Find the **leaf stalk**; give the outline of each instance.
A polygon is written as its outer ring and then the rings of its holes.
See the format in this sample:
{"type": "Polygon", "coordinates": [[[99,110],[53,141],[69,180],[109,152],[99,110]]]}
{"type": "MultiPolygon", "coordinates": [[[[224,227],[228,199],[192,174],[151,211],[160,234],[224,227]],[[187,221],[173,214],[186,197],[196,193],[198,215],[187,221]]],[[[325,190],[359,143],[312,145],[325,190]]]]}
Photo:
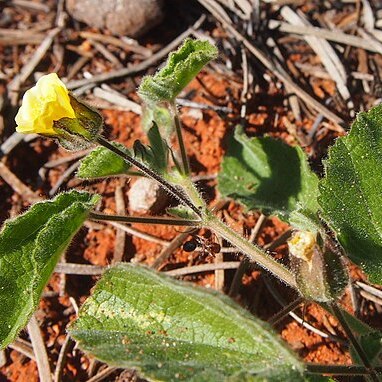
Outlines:
{"type": "Polygon", "coordinates": [[[133,223],[156,224],[164,225],[183,226],[187,226],[196,227],[201,224],[201,220],[191,220],[171,218],[157,217],[132,216],[116,215],[99,213],[92,211],[89,214],[89,218],[93,220],[100,221],[114,221],[126,223],[133,223]]]}
{"type": "Polygon", "coordinates": [[[282,281],[292,287],[297,289],[295,278],[291,271],[289,270],[262,249],[248,241],[225,224],[217,217],[207,210],[202,219],[205,225],[229,242],[247,257],[250,261],[254,261],[263,268],[267,270],[277,277],[282,281]]]}
{"type": "Polygon", "coordinates": [[[201,218],[201,222],[192,221],[192,225],[204,226],[209,228],[228,241],[252,261],[256,262],[262,267],[272,273],[282,281],[294,288],[297,289],[295,278],[291,271],[278,262],[262,249],[251,243],[226,225],[208,209],[195,186],[189,177],[185,176],[175,177],[173,180],[176,186],[170,183],[161,176],[143,164],[117,148],[105,139],[101,137],[97,139],[99,144],[109,149],[137,168],[149,177],[155,180],[165,189],[182,203],[191,209],[197,216],[201,218]]]}
{"type": "Polygon", "coordinates": [[[341,310],[335,302],[334,302],[329,305],[347,335],[349,340],[358,356],[365,368],[366,372],[365,374],[368,374],[371,381],[376,382],[380,381],[376,371],[373,366],[370,362],[367,355],[362,347],[354,335],[352,330],[349,326],[346,319],[343,314],[341,310]]]}
{"type": "MultiPolygon", "coordinates": [[[[369,372],[364,366],[360,365],[328,365],[314,364],[308,363],[305,365],[308,373],[315,374],[324,374],[349,376],[363,375],[365,376],[369,374],[369,372]]],[[[382,373],[382,366],[379,366],[374,368],[377,373],[382,373]]]]}
{"type": "Polygon", "coordinates": [[[175,128],[176,133],[180,151],[181,155],[183,169],[184,175],[189,175],[190,173],[190,167],[189,160],[187,154],[183,137],[181,123],[178,112],[175,102],[170,102],[169,105],[170,110],[173,116],[175,128]]]}
{"type": "Polygon", "coordinates": [[[212,230],[229,242],[245,255],[249,260],[257,263],[262,267],[272,273],[282,281],[296,289],[298,288],[293,273],[274,259],[265,251],[247,240],[226,225],[208,209],[190,178],[186,177],[179,179],[179,184],[183,189],[193,203],[198,206],[198,210],[202,212],[202,225],[212,230]]]}
{"type": "Polygon", "coordinates": [[[134,166],[147,176],[158,182],[161,186],[177,199],[183,204],[190,208],[197,216],[201,217],[201,213],[199,209],[182,193],[182,191],[175,187],[154,171],[149,168],[145,165],[111,144],[111,143],[102,137],[98,137],[97,143],[110,150],[121,157],[128,163],[133,166],[134,166]]]}

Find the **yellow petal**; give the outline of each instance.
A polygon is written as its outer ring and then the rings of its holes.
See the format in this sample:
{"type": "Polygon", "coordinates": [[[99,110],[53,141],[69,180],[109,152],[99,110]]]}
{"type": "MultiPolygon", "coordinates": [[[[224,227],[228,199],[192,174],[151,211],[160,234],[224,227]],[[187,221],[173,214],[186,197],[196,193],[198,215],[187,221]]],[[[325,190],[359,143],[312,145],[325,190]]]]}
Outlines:
{"type": "Polygon", "coordinates": [[[298,231],[293,234],[292,238],[288,242],[288,246],[290,254],[307,262],[310,262],[313,256],[315,247],[317,243],[316,240],[316,235],[309,231],[298,231]]]}
{"type": "Polygon", "coordinates": [[[23,97],[22,104],[15,118],[17,126],[16,131],[23,133],[34,133],[48,135],[55,135],[57,134],[53,127],[53,122],[65,117],[71,118],[75,118],[75,114],[70,102],[68,91],[64,84],[58,77],[56,73],[52,73],[43,76],[37,81],[36,85],[27,91],[23,97]]]}

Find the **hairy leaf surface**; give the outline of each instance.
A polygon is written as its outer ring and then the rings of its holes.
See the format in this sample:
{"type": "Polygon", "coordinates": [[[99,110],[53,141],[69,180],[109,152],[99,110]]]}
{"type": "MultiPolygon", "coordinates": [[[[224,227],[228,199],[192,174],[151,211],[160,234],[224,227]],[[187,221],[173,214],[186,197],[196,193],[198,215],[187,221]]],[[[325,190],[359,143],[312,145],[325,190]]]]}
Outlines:
{"type": "MultiPolygon", "coordinates": [[[[130,165],[123,159],[115,153],[104,147],[97,147],[83,159],[77,173],[77,177],[84,179],[104,178],[110,176],[116,176],[126,174],[130,168],[130,165]]],[[[129,150],[122,144],[113,142],[112,145],[130,155],[129,150]]]]}
{"type": "Polygon", "coordinates": [[[291,147],[280,141],[268,137],[262,138],[248,138],[242,128],[238,125],[223,162],[221,171],[218,177],[218,187],[223,196],[230,197],[246,206],[250,210],[259,209],[266,213],[278,215],[282,219],[299,228],[315,231],[319,225],[317,216],[318,206],[317,200],[318,186],[318,178],[310,169],[304,153],[300,147],[291,147]]]}
{"type": "Polygon", "coordinates": [[[173,101],[176,97],[183,89],[199,72],[208,62],[217,57],[218,53],[217,48],[207,41],[195,40],[188,38],[177,51],[170,53],[168,60],[165,66],[154,75],[144,77],[139,88],[138,93],[142,99],[148,103],[155,103],[163,101],[173,101]]]}
{"type": "Polygon", "coordinates": [[[382,153],[382,106],[380,105],[367,112],[359,114],[352,126],[350,132],[347,136],[339,138],[329,152],[329,157],[325,164],[325,177],[319,187],[320,191],[319,202],[323,210],[324,217],[335,232],[339,241],[352,261],[362,267],[369,276],[371,281],[377,283],[382,283],[382,153]]]}
{"type": "Polygon", "coordinates": [[[152,168],[162,174],[166,172],[168,164],[168,158],[169,150],[168,146],[166,142],[162,137],[159,130],[158,125],[154,122],[153,126],[149,130],[147,134],[150,144],[152,154],[153,158],[152,168]]]}
{"type": "Polygon", "coordinates": [[[302,381],[303,367],[290,350],[286,348],[268,326],[254,317],[223,295],[184,283],[154,272],[146,268],[122,263],[107,271],[97,285],[92,295],[80,310],[79,318],[70,329],[71,335],[78,341],[81,348],[98,358],[115,366],[139,368],[146,378],[162,381],[284,381],[302,381]]]}
{"type": "Polygon", "coordinates": [[[98,200],[98,196],[93,196],[84,192],[71,191],[57,196],[54,200],[38,203],[31,207],[26,213],[6,222],[0,234],[0,348],[4,347],[14,340],[18,333],[27,323],[38,303],[43,289],[51,275],[58,260],[69,244],[74,235],[82,225],[87,216],[89,210],[98,200]]]}

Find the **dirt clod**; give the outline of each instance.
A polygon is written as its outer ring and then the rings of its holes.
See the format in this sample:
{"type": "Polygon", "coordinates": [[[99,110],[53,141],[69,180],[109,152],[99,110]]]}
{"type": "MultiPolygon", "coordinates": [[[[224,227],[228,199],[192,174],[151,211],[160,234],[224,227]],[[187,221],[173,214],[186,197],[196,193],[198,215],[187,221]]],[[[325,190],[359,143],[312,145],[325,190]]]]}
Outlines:
{"type": "Polygon", "coordinates": [[[107,1],[101,0],[67,0],[66,5],[68,11],[74,19],[84,22],[90,26],[103,29],[107,28],[111,33],[119,35],[126,35],[130,37],[136,37],[143,34],[151,28],[161,22],[163,16],[161,0],[142,0],[138,1],[132,0],[111,0],[107,1]]]}

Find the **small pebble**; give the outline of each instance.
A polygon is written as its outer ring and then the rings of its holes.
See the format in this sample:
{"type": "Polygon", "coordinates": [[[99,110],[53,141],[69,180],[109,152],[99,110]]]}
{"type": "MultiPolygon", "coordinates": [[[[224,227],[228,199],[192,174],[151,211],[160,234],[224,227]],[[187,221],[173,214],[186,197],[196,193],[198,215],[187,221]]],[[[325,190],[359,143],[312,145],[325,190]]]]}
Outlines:
{"type": "Polygon", "coordinates": [[[142,177],[136,180],[136,181],[131,187],[128,193],[129,201],[129,207],[130,213],[150,213],[155,214],[161,211],[165,207],[167,203],[169,198],[167,193],[159,186],[159,184],[151,179],[142,177]]]}

